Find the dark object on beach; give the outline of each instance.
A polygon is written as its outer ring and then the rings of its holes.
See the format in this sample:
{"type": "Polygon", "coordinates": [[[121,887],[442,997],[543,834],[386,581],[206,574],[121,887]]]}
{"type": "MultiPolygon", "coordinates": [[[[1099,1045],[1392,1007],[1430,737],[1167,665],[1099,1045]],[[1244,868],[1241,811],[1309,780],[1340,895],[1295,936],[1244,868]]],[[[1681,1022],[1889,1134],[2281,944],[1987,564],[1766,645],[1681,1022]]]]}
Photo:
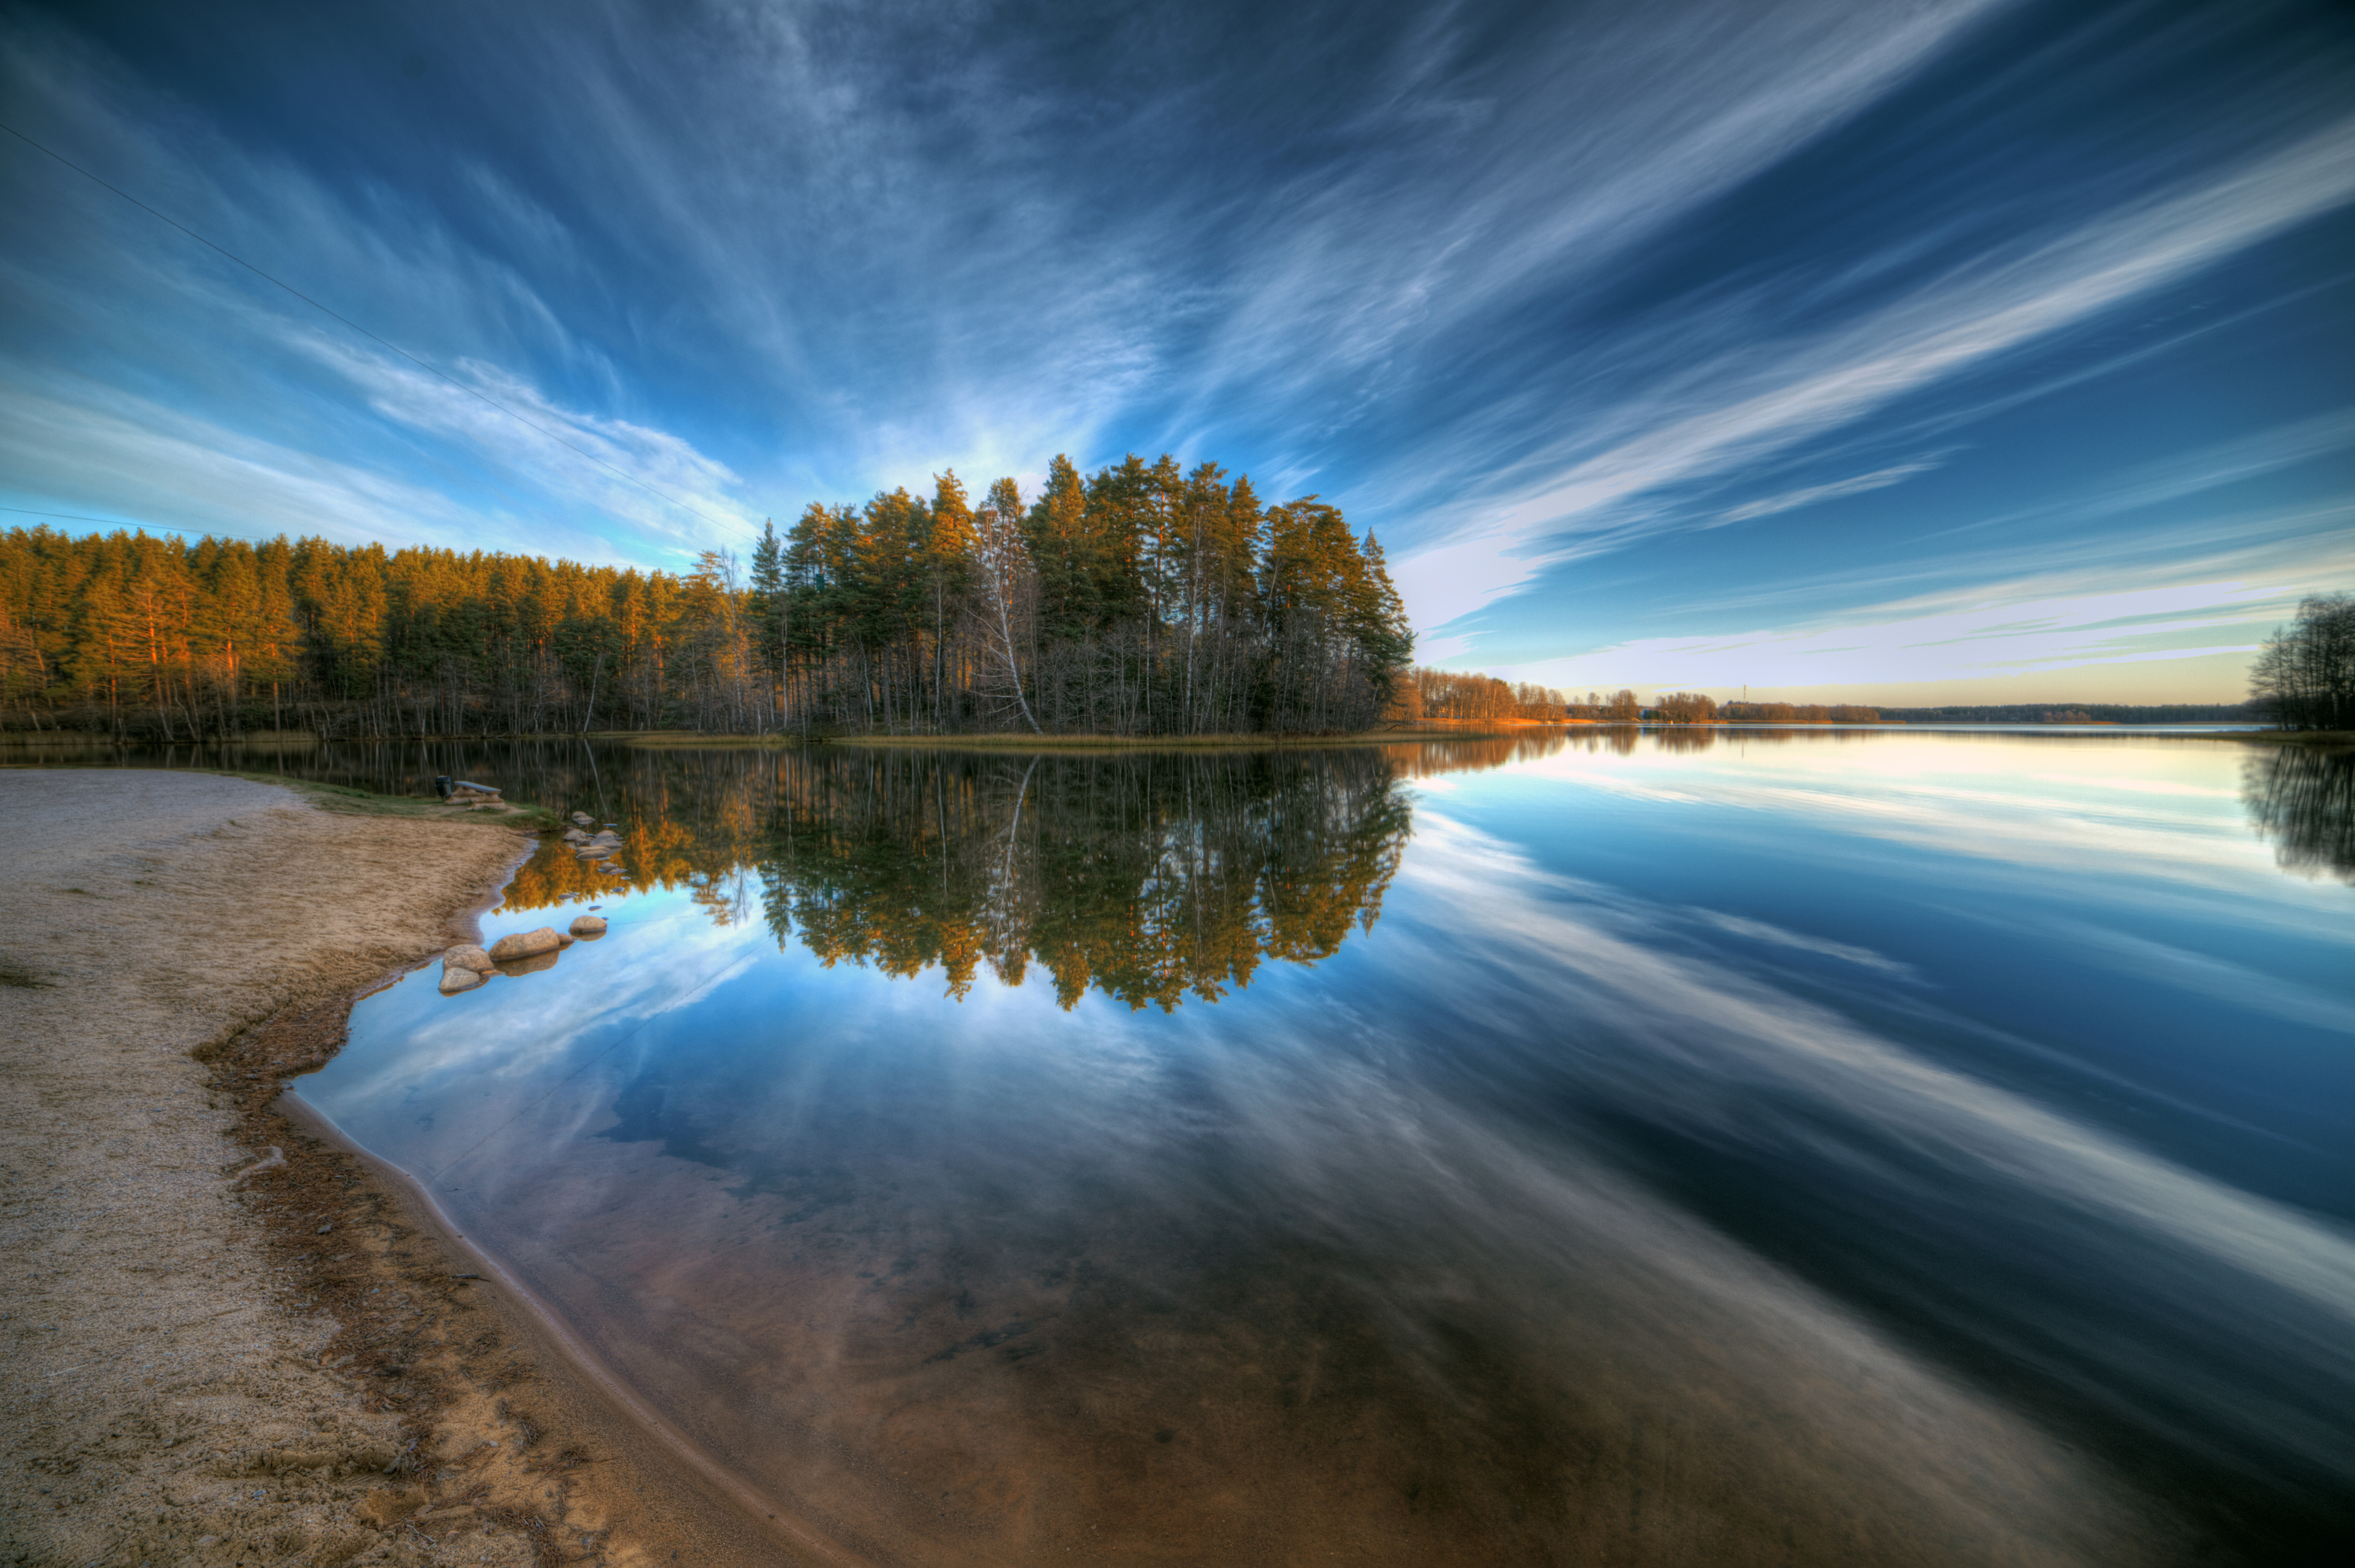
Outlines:
{"type": "Polygon", "coordinates": [[[448,776],[437,776],[434,780],[434,788],[439,798],[446,800],[453,792],[453,779],[448,776]]]}

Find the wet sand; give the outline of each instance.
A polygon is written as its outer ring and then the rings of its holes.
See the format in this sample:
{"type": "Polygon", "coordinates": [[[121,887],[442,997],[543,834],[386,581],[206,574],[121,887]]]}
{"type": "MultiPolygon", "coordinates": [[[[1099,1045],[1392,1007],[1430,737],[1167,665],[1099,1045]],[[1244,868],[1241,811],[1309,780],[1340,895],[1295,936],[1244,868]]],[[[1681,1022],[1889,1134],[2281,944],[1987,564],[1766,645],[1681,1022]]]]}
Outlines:
{"type": "Polygon", "coordinates": [[[532,841],[499,825],[330,814],[277,786],[185,772],[0,770],[0,821],[8,824],[12,871],[0,894],[0,1559],[14,1563],[508,1563],[801,1561],[584,1381],[529,1310],[495,1283],[458,1277],[489,1272],[381,1171],[289,1121],[275,1106],[281,1080],[314,1067],[339,1045],[355,996],[464,937],[532,841]]]}

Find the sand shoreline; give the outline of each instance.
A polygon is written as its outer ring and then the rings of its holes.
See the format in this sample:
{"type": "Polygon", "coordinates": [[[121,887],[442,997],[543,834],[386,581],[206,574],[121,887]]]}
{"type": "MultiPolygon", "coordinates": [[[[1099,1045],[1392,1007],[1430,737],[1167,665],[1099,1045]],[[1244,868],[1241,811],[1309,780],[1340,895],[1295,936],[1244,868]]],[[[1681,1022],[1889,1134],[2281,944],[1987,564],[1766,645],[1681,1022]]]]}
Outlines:
{"type": "Polygon", "coordinates": [[[598,1388],[518,1292],[457,1276],[490,1273],[405,1184],[279,1101],[280,1086],[333,1054],[356,1000],[460,938],[472,938],[532,841],[491,824],[331,814],[273,785],[177,771],[0,770],[0,813],[23,848],[0,909],[0,1333],[12,1370],[0,1409],[0,1563],[604,1563],[803,1560],[598,1388]]]}

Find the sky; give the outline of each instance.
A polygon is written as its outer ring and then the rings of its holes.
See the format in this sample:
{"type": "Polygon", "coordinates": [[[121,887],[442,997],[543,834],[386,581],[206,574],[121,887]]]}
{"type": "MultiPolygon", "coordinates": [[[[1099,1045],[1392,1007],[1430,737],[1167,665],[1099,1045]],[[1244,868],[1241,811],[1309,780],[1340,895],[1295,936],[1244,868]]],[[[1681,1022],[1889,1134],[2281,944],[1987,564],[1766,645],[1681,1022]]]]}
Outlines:
{"type": "Polygon", "coordinates": [[[144,5],[0,5],[0,526],[316,535],[677,568],[803,511],[957,471],[969,485],[1166,451],[1249,473],[1264,499],[1319,493],[1383,541],[1424,661],[1568,688],[1910,704],[2238,701],[2253,651],[2307,594],[2355,588],[2355,10],[2332,1],[1828,0],[1455,5],[525,4],[144,5]]]}

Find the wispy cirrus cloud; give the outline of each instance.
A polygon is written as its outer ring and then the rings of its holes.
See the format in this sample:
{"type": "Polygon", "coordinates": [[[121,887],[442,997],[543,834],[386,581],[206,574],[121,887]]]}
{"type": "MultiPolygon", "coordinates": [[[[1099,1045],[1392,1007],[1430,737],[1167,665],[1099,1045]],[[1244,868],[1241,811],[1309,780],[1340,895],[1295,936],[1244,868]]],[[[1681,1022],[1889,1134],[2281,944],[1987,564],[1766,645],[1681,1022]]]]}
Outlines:
{"type": "Polygon", "coordinates": [[[1622,417],[1617,439],[1588,456],[1559,448],[1561,467],[1510,494],[1463,509],[1448,541],[1412,552],[1402,564],[1418,625],[1443,626],[1531,581],[1542,567],[1618,544],[1659,524],[1658,514],[1629,522],[1621,509],[1636,498],[1753,464],[1864,417],[1909,394],[2047,335],[2344,204],[2355,194],[2355,120],[2345,120],[2289,147],[2157,198],[2107,212],[2073,232],[2011,257],[1990,256],[1814,340],[1734,351],[1682,379],[1675,396],[1622,417]]]}
{"type": "MultiPolygon", "coordinates": [[[[2237,694],[2238,673],[2264,634],[2292,610],[2313,559],[2308,539],[2321,519],[2245,519],[2251,544],[2201,552],[2193,545],[2176,559],[2123,567],[2089,546],[2083,553],[2096,558],[2070,569],[1987,581],[1878,603],[1796,627],[1757,623],[1719,633],[1637,639],[1566,659],[1501,667],[1508,677],[1582,689],[1705,689],[1725,695],[1745,685],[1754,696],[1848,701],[1933,705],[1970,700],[1965,682],[2006,682],[2002,695],[1981,694],[1986,701],[2179,700],[2182,671],[2155,668],[2138,673],[2128,667],[2222,660],[2231,668],[2223,681],[2237,694]],[[2130,695],[2089,700],[2086,683],[2096,671],[2130,695]]],[[[2355,575],[2355,544],[2341,544],[2326,562],[2325,570],[2355,575]]],[[[2341,531],[2355,529],[2355,505],[2336,514],[2341,531]]]]}
{"type": "MultiPolygon", "coordinates": [[[[84,399],[47,396],[21,387],[0,387],[0,465],[18,503],[63,511],[101,507],[130,527],[262,537],[318,535],[346,545],[426,543],[463,548],[489,530],[520,531],[528,520],[453,503],[439,491],[260,439],[166,407],[118,396],[84,399]]],[[[600,558],[576,537],[566,553],[600,558]]]]}
{"type": "Polygon", "coordinates": [[[1730,508],[1706,525],[1725,525],[1818,503],[1824,501],[1868,493],[1897,484],[1916,474],[1930,471],[1939,465],[1926,461],[1896,465],[1840,481],[1797,489],[1730,508]]]}
{"type": "MultiPolygon", "coordinates": [[[[111,34],[21,11],[0,26],[0,90],[31,132],[476,390],[497,397],[597,461],[501,419],[34,154],[0,148],[0,196],[25,217],[0,252],[0,378],[100,408],[99,386],[314,465],[399,480],[473,517],[480,542],[538,549],[557,536],[646,563],[741,539],[748,524],[958,470],[970,481],[1165,449],[1251,471],[1264,496],[1318,491],[1382,533],[1430,655],[1461,654],[1518,620],[1515,643],[1627,642],[1631,616],[1689,624],[1697,529],[1730,557],[1770,530],[1784,559],[1743,567],[1764,605],[1837,576],[1833,520],[1878,506],[1888,534],[1934,537],[1963,521],[1926,501],[2004,457],[1988,422],[2060,386],[2115,409],[2130,378],[2185,374],[2149,344],[2079,349],[2137,311],[2347,204],[2349,59],[2312,0],[2158,17],[2050,1],[1609,1],[1567,13],[1383,4],[1040,17],[983,5],[717,5],[678,12],[604,0],[559,12],[418,5],[297,37],[231,1],[202,28],[166,10],[111,34]],[[1579,567],[1614,559],[1678,591],[1610,595],[1614,624],[1585,629],[1579,567]]],[[[2340,289],[2308,266],[2286,287],[2243,285],[2165,342],[2241,341],[2280,300],[2340,289]]],[[[66,509],[197,517],[91,463],[66,509]]],[[[324,524],[381,527],[380,500],[321,481],[306,495],[324,524]]],[[[2100,477],[2118,461],[2089,441],[2056,478],[2100,477]]],[[[2217,416],[2218,435],[2285,412],[2247,400],[2217,416]]],[[[2129,502],[2054,517],[2062,545],[2129,502]]]]}
{"type": "Polygon", "coordinates": [[[1956,0],[1903,8],[1823,5],[1620,8],[1599,14],[1593,27],[1517,38],[1510,58],[1468,60],[1462,36],[1476,24],[1462,12],[1408,34],[1382,64],[1378,86],[1332,130],[1363,153],[1339,170],[1325,163],[1259,196],[1179,418],[1215,427],[1218,403],[1284,389],[1325,391],[1331,380],[1454,351],[1457,334],[1492,313],[1611,270],[1627,252],[1870,104],[1965,29],[2009,0],[1956,0]]]}

